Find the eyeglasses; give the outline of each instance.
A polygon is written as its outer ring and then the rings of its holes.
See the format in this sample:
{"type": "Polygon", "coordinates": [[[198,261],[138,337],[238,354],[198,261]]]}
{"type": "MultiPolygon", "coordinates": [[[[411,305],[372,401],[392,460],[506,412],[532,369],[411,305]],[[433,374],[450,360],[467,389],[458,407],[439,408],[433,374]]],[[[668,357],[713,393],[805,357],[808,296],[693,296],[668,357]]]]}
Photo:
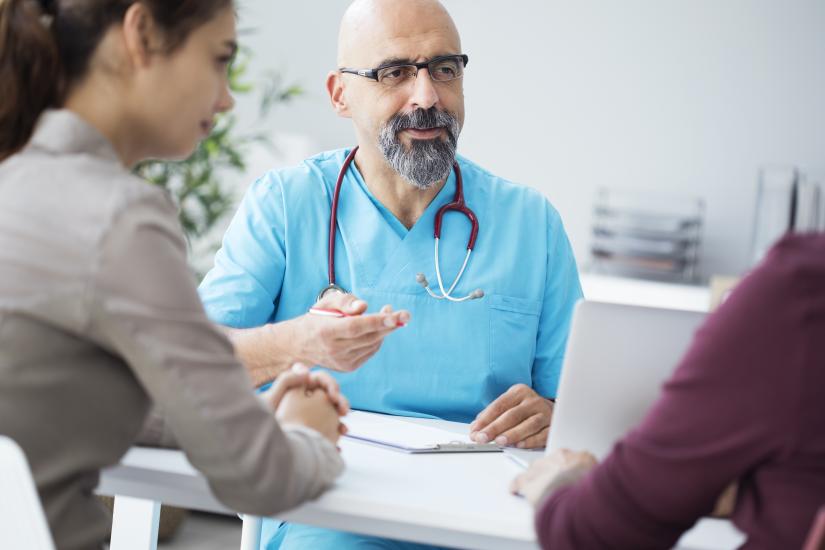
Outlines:
{"type": "Polygon", "coordinates": [[[339,68],[339,72],[354,74],[374,80],[384,85],[392,87],[414,80],[417,76],[420,69],[426,68],[431,80],[438,82],[448,82],[462,77],[468,61],[468,56],[464,54],[452,55],[439,56],[427,61],[419,63],[391,63],[372,69],[339,68]]]}

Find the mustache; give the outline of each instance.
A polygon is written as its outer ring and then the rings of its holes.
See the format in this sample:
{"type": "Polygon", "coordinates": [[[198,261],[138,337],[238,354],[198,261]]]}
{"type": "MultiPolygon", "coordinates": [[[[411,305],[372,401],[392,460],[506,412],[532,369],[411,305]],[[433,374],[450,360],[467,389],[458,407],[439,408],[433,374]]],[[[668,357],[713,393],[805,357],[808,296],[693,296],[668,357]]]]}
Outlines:
{"type": "Polygon", "coordinates": [[[460,129],[457,118],[448,112],[439,110],[434,107],[427,109],[417,109],[408,113],[398,113],[389,120],[386,125],[388,130],[394,135],[403,130],[408,129],[415,129],[424,130],[439,127],[443,127],[447,131],[449,139],[453,142],[457,141],[458,134],[460,129]]]}

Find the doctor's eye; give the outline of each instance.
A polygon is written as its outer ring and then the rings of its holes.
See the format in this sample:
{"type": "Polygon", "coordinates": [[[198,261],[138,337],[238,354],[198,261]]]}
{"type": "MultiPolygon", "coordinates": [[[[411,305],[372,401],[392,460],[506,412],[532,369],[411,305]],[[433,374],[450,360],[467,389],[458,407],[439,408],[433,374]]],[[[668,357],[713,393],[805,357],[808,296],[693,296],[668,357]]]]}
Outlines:
{"type": "Polygon", "coordinates": [[[446,82],[458,79],[462,77],[464,72],[465,60],[465,56],[446,56],[432,60],[428,65],[430,75],[433,80],[442,82],[446,82]]]}
{"type": "Polygon", "coordinates": [[[445,81],[452,80],[460,76],[460,66],[452,60],[450,61],[444,61],[434,65],[430,69],[430,73],[433,79],[436,80],[445,81]]]}
{"type": "Polygon", "coordinates": [[[396,85],[416,76],[417,72],[417,68],[414,66],[395,66],[382,69],[378,72],[378,79],[380,83],[391,85],[396,85]]]}

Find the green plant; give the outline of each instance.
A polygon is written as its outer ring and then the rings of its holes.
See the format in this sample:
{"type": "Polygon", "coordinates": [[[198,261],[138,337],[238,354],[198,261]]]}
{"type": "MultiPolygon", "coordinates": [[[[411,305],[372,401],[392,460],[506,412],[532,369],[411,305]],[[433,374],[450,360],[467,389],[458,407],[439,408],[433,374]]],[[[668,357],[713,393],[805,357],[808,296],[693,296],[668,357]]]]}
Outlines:
{"type": "MultiPolygon", "coordinates": [[[[239,134],[237,130],[237,119],[231,112],[218,116],[215,128],[190,157],[182,161],[148,161],[140,164],[134,169],[137,175],[168,190],[179,205],[181,226],[190,242],[203,236],[233,208],[234,202],[232,193],[221,182],[222,175],[232,171],[243,173],[246,169],[245,156],[251,143],[268,141],[264,134],[257,132],[239,134]]],[[[265,121],[276,105],[287,103],[304,93],[297,85],[284,86],[280,76],[273,73],[261,84],[259,109],[260,121],[265,121]]],[[[229,86],[235,97],[249,95],[255,91],[255,85],[244,80],[251,56],[249,49],[242,48],[229,70],[229,86]]]]}

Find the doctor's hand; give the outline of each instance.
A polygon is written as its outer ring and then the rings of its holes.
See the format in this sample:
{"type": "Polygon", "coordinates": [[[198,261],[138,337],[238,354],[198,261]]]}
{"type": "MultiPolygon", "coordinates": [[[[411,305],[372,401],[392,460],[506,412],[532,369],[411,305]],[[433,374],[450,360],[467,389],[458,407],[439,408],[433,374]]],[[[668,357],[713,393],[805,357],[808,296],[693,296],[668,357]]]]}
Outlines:
{"type": "Polygon", "coordinates": [[[411,317],[409,311],[395,311],[387,304],[377,314],[365,314],[367,303],[350,294],[329,293],[312,307],[316,308],[343,312],[344,317],[329,317],[308,313],[294,320],[297,324],[295,328],[296,345],[300,348],[298,354],[302,361],[342,372],[352,372],[362,365],[378,351],[387,335],[408,323],[411,317]]]}
{"type": "Polygon", "coordinates": [[[470,438],[477,443],[495,442],[503,446],[514,446],[520,448],[536,448],[545,446],[548,434],[554,406],[553,402],[539,395],[531,388],[524,384],[516,384],[482,411],[470,425],[470,438]]]}
{"type": "Polygon", "coordinates": [[[236,354],[244,365],[254,385],[261,386],[278,378],[296,362],[313,365],[318,365],[334,370],[346,372],[355,370],[376,353],[387,335],[410,321],[410,314],[406,311],[393,312],[391,306],[386,306],[377,314],[365,314],[367,303],[349,294],[331,293],[315,304],[314,308],[341,312],[340,316],[332,317],[308,313],[292,319],[247,329],[221,328],[234,344],[236,354]]]}
{"type": "Polygon", "coordinates": [[[575,452],[564,449],[560,449],[532,463],[526,471],[515,478],[510,485],[510,489],[513,494],[521,495],[529,500],[533,506],[537,506],[548,496],[562,487],[576,482],[598,464],[593,454],[585,452],[575,452]]]}

